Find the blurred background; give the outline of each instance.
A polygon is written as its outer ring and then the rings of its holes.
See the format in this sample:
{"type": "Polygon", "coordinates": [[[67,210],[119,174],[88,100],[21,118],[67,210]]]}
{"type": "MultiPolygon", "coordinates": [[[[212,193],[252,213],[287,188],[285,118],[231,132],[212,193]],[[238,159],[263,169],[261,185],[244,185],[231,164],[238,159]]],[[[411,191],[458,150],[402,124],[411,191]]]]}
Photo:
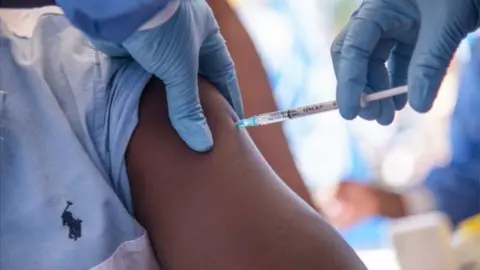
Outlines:
{"type": "MultiPolygon", "coordinates": [[[[375,123],[361,120],[347,121],[342,120],[337,112],[333,112],[292,121],[286,122],[283,127],[296,163],[316,202],[328,211],[328,198],[340,179],[353,179],[357,181],[372,182],[400,190],[419,182],[432,166],[447,162],[449,157],[448,132],[448,123],[456,98],[458,68],[458,62],[469,56],[461,47],[444,83],[434,107],[429,113],[420,115],[407,108],[397,114],[395,122],[386,128],[375,123]]],[[[231,4],[235,9],[253,40],[268,74],[279,110],[334,99],[336,82],[329,53],[331,43],[358,4],[358,0],[230,0],[231,4]]],[[[340,232],[346,240],[368,260],[370,269],[394,269],[395,265],[387,268],[384,264],[392,260],[384,250],[388,242],[386,231],[387,221],[379,217],[373,217],[340,232]]]]}

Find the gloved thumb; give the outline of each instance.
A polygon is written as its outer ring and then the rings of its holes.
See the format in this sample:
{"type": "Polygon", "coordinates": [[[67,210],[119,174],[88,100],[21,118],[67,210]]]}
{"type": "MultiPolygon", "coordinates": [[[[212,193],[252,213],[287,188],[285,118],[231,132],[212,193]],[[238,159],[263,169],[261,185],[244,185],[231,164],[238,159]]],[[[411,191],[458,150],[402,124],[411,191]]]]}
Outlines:
{"type": "Polygon", "coordinates": [[[409,102],[412,108],[418,112],[426,112],[430,110],[437,95],[440,86],[447,71],[449,65],[458,46],[466,34],[456,25],[454,20],[442,18],[442,16],[432,15],[422,19],[421,26],[417,42],[410,64],[408,75],[408,85],[409,89],[408,96],[409,102]]]}
{"type": "Polygon", "coordinates": [[[241,93],[233,61],[226,46],[225,41],[218,30],[214,34],[210,35],[205,41],[200,50],[200,60],[199,73],[206,77],[209,82],[213,83],[218,90],[230,104],[240,118],[243,118],[243,106],[241,93]]]}
{"type": "Polygon", "coordinates": [[[196,71],[185,76],[171,75],[175,78],[164,78],[164,82],[166,86],[167,100],[168,109],[170,121],[183,141],[192,149],[198,152],[205,152],[210,150],[213,146],[213,138],[202,109],[200,102],[198,88],[198,80],[196,71]]]}

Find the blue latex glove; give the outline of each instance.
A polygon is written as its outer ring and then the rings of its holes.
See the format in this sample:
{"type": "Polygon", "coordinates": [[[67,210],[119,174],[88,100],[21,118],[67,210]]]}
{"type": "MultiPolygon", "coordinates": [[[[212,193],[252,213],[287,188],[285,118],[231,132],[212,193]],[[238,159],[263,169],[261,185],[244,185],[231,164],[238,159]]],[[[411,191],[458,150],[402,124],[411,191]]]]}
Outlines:
{"type": "Polygon", "coordinates": [[[243,111],[241,97],[233,62],[227,49],[224,40],[219,31],[219,27],[207,2],[203,0],[182,0],[175,14],[165,23],[153,29],[137,31],[122,44],[133,58],[148,71],[165,81],[170,120],[182,139],[193,149],[201,152],[210,150],[213,145],[213,140],[200,103],[198,89],[198,74],[205,76],[220,92],[232,106],[239,117],[243,117],[243,111]]]}
{"type": "Polygon", "coordinates": [[[231,105],[239,117],[243,117],[243,108],[240,91],[233,62],[222,37],[217,23],[210,8],[205,0],[182,0],[175,14],[165,23],[157,27],[146,30],[138,30],[119,46],[113,43],[95,39],[91,39],[95,46],[112,57],[120,57],[131,56],[146,70],[154,74],[164,82],[166,86],[169,116],[173,126],[177,131],[180,137],[195,151],[202,152],[210,150],[213,146],[212,135],[207,123],[200,103],[198,89],[198,74],[204,76],[215,86],[231,105]]]}
{"type": "Polygon", "coordinates": [[[361,93],[370,93],[409,83],[408,99],[412,108],[419,112],[425,112],[430,109],[449,64],[457,47],[465,36],[478,27],[480,0],[474,0],[364,0],[332,45],[332,58],[337,79],[337,100],[342,117],[349,120],[359,116],[368,120],[374,120],[383,125],[388,125],[394,120],[395,110],[401,110],[405,105],[408,98],[404,95],[371,103],[367,108],[359,108],[361,93]],[[388,59],[388,70],[384,65],[388,59]]]}

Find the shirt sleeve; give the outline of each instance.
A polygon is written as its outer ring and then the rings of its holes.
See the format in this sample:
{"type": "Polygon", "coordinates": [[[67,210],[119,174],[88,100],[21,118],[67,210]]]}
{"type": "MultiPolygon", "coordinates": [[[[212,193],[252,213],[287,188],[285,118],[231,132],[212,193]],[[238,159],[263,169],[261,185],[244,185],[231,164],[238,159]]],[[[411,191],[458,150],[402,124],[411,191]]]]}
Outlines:
{"type": "Polygon", "coordinates": [[[157,26],[172,16],[178,6],[179,0],[80,0],[56,0],[56,4],[60,6],[71,23],[90,37],[115,43],[120,44],[134,32],[144,26],[152,25],[157,26]]]}
{"type": "Polygon", "coordinates": [[[451,165],[447,167],[434,169],[426,180],[425,187],[433,196],[435,203],[437,209],[445,213],[451,220],[454,225],[458,225],[462,221],[480,212],[480,183],[479,179],[480,175],[479,164],[466,164],[461,166],[451,165]]]}

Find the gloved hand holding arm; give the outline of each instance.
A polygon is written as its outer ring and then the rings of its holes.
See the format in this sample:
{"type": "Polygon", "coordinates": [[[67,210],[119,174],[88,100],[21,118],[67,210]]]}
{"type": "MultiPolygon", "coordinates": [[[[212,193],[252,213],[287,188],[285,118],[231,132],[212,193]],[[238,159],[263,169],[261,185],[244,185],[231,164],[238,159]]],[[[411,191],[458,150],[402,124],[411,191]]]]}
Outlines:
{"type": "Polygon", "coordinates": [[[95,1],[95,5],[77,4],[82,1],[70,0],[57,0],[58,4],[64,9],[67,17],[78,27],[87,33],[98,48],[112,56],[132,56],[141,66],[161,79],[166,86],[170,120],[182,139],[194,150],[201,152],[210,150],[213,145],[213,140],[199,101],[197,79],[199,73],[215,85],[241,118],[244,115],[240,92],[233,62],[231,58],[212,12],[205,0],[136,0],[124,0],[120,2],[116,0],[95,1]]]}
{"type": "Polygon", "coordinates": [[[243,117],[243,109],[239,87],[233,63],[213,14],[206,1],[190,0],[181,0],[175,14],[167,22],[160,26],[137,31],[122,44],[129,54],[148,71],[154,74],[165,82],[166,87],[170,118],[174,127],[185,142],[193,149],[199,151],[209,150],[213,145],[211,133],[207,124],[199,101],[198,92],[197,74],[199,73],[216,86],[240,117],[243,117]]]}
{"type": "Polygon", "coordinates": [[[360,109],[360,97],[362,93],[370,93],[405,84],[409,87],[408,97],[411,107],[419,112],[426,112],[431,108],[440,85],[455,51],[463,38],[479,26],[480,0],[439,0],[435,1],[425,0],[364,0],[332,45],[332,58],[338,82],[337,89],[337,99],[341,115],[346,119],[353,119],[358,115],[365,119],[374,120],[383,125],[389,125],[393,120],[395,111],[403,108],[406,102],[406,96],[400,96],[371,103],[367,108],[360,109]],[[388,59],[388,69],[384,66],[388,59]]]}

